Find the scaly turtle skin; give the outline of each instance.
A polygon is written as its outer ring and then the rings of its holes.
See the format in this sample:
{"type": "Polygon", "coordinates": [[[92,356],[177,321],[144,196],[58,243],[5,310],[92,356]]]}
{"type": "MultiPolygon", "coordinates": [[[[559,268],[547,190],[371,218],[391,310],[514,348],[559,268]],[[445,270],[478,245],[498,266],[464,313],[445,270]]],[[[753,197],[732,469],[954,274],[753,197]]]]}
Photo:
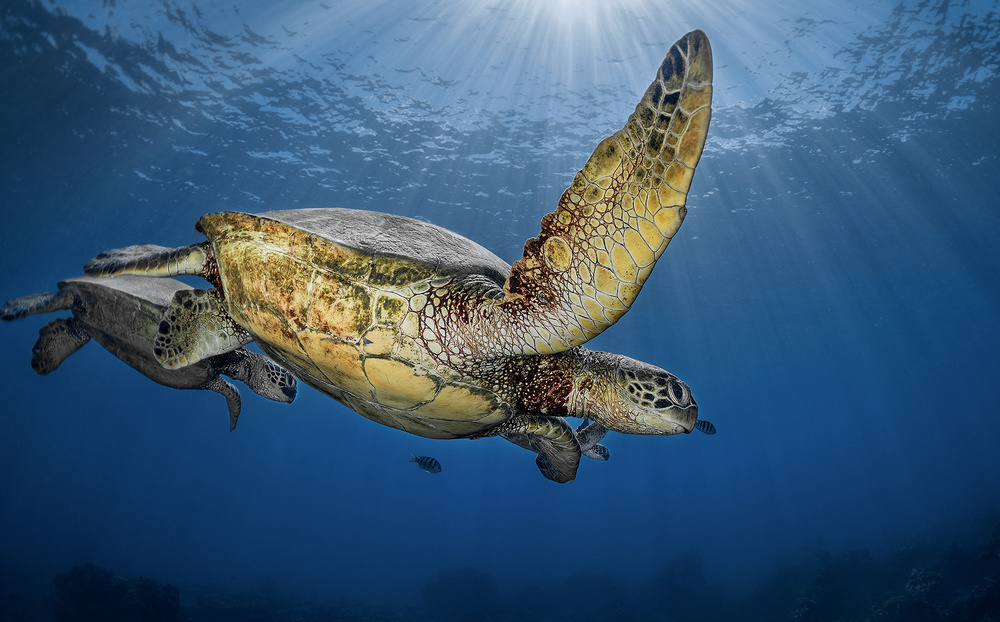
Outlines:
{"type": "MultiPolygon", "coordinates": [[[[54,370],[68,357],[93,338],[112,354],[155,382],[175,389],[206,389],[215,391],[226,397],[230,415],[230,430],[235,427],[241,408],[239,390],[219,375],[223,374],[242,381],[265,398],[290,403],[296,395],[296,381],[290,374],[262,355],[240,348],[176,369],[166,369],[153,356],[154,342],[161,318],[177,292],[191,290],[190,286],[173,279],[156,279],[139,276],[119,276],[110,278],[80,277],[58,282],[58,292],[31,295],[6,302],[0,310],[0,320],[20,319],[27,315],[69,309],[73,317],[54,320],[39,330],[39,338],[33,348],[32,367],[38,374],[46,374],[54,370]]],[[[161,247],[145,247],[152,252],[161,247]]]]}
{"type": "Polygon", "coordinates": [[[634,434],[673,434],[696,429],[697,407],[686,384],[662,369],[618,355],[587,350],[581,345],[615,323],[629,308],[686,214],[686,196],[707,136],[710,117],[712,65],[709,41],[697,30],[674,44],[624,128],[602,141],[561,198],[557,210],[542,219],[540,234],[526,243],[522,258],[511,266],[476,243],[440,227],[395,215],[347,209],[283,210],[254,215],[236,212],[206,214],[195,226],[209,241],[188,247],[151,253],[135,246],[104,253],[84,266],[88,274],[202,275],[216,289],[180,291],[162,321],[155,354],[167,367],[179,368],[253,341],[300,379],[374,421],[429,438],[473,438],[498,435],[538,453],[537,465],[548,478],[561,482],[574,479],[582,450],[600,458],[594,447],[605,429],[634,434]],[[583,448],[565,416],[588,417],[598,425],[583,448]]]}

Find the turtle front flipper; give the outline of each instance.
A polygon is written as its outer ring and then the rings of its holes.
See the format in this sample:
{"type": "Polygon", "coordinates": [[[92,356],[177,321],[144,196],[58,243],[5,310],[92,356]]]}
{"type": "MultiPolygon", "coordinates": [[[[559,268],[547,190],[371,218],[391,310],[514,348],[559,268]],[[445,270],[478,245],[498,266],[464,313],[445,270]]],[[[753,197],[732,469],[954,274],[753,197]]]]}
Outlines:
{"type": "Polygon", "coordinates": [[[655,78],[622,129],[601,142],[562,196],[556,211],[542,218],[540,235],[526,242],[522,258],[514,264],[505,285],[505,296],[494,304],[498,309],[485,311],[487,321],[499,326],[499,335],[507,336],[509,353],[540,354],[559,352],[584,343],[615,323],[629,309],[656,263],[686,216],[686,197],[707,137],[711,113],[713,66],[709,41],[702,31],[693,31],[674,44],[668,52],[655,78]]]}
{"type": "Polygon", "coordinates": [[[236,323],[225,309],[221,295],[217,289],[190,289],[177,291],[162,317],[153,344],[153,355],[166,369],[176,369],[190,365],[210,357],[227,353],[253,341],[250,333],[236,323]]]}
{"type": "Polygon", "coordinates": [[[514,417],[503,425],[499,435],[522,448],[537,452],[536,463],[539,469],[545,477],[558,483],[565,483],[574,480],[578,468],[581,454],[580,447],[572,427],[561,418],[529,414],[522,414],[514,417]]]}
{"type": "Polygon", "coordinates": [[[72,318],[59,318],[48,323],[39,330],[39,337],[33,347],[31,365],[32,369],[42,376],[54,370],[69,356],[77,351],[91,339],[90,335],[81,327],[78,321],[72,318]]]}
{"type": "Polygon", "coordinates": [[[217,376],[196,388],[206,390],[211,390],[221,394],[226,398],[230,417],[230,432],[235,429],[241,410],[241,397],[237,388],[232,384],[223,378],[217,376]]]}
{"type": "Polygon", "coordinates": [[[170,248],[153,245],[137,245],[104,251],[84,264],[84,273],[91,276],[107,276],[123,274],[131,274],[155,277],[169,277],[181,275],[204,275],[205,268],[210,264],[210,247],[206,242],[179,248],[170,248]]]}
{"type": "Polygon", "coordinates": [[[268,399],[288,403],[293,401],[297,392],[297,382],[294,376],[267,357],[242,347],[226,354],[214,357],[211,362],[218,372],[243,382],[256,393],[268,399]]]}

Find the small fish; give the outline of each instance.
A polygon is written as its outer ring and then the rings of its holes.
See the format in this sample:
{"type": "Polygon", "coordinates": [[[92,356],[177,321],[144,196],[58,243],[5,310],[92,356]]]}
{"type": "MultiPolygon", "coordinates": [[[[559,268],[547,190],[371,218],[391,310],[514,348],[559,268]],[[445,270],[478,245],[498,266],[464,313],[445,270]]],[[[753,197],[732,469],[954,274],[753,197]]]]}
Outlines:
{"type": "Polygon", "coordinates": [[[411,453],[412,458],[411,458],[410,462],[416,462],[418,467],[429,473],[438,473],[442,471],[442,468],[439,462],[435,458],[427,456],[417,456],[411,453]]]}
{"type": "Polygon", "coordinates": [[[698,430],[706,434],[711,435],[716,434],[716,429],[714,425],[710,422],[705,420],[698,420],[694,427],[698,430]]]}

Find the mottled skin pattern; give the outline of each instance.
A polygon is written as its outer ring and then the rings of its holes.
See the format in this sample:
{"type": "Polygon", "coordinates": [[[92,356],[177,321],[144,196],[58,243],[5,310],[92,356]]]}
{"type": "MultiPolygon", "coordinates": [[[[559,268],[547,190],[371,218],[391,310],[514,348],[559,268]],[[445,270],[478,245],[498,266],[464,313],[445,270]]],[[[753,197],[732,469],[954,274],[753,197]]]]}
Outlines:
{"type": "Polygon", "coordinates": [[[543,218],[539,236],[526,242],[523,257],[511,267],[478,244],[434,225],[386,214],[345,209],[276,211],[255,215],[233,212],[205,214],[196,225],[209,242],[151,255],[128,248],[103,254],[84,267],[88,273],[201,274],[217,287],[176,301],[164,319],[157,355],[165,366],[182,366],[252,339],[305,382],[372,420],[428,438],[499,436],[538,452],[538,466],[551,480],[570,481],[575,475],[581,447],[563,416],[587,417],[616,432],[647,434],[689,433],[697,422],[697,407],[687,386],[665,370],[618,355],[586,350],[581,345],[617,321],[628,309],[686,214],[685,199],[708,132],[712,86],[711,51],[705,34],[695,30],[672,47],[653,81],[623,129],[601,142],[552,213],[543,218]]]}

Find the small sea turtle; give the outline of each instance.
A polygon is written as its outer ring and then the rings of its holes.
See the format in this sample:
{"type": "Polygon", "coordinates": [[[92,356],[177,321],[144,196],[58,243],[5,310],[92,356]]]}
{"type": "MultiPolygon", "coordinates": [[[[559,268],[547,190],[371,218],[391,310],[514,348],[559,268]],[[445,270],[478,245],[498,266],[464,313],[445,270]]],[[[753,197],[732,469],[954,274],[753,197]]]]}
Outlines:
{"type": "Polygon", "coordinates": [[[536,463],[546,477],[562,483],[574,479],[581,454],[603,457],[594,447],[606,429],[632,434],[675,434],[696,429],[697,406],[687,385],[663,369],[619,355],[587,350],[581,345],[614,324],[629,308],[686,214],[686,196],[705,143],[711,114],[712,68],[710,45],[704,33],[695,30],[671,47],[653,81],[623,128],[601,142],[561,198],[557,210],[542,219],[540,235],[526,242],[522,258],[511,266],[481,246],[442,227],[390,214],[346,209],[296,209],[253,214],[226,212],[203,215],[195,226],[209,241],[182,248],[157,252],[134,246],[103,253],[84,266],[87,274],[201,275],[216,288],[179,291],[162,321],[154,355],[168,368],[180,368],[255,340],[264,351],[310,385],[374,421],[429,438],[475,438],[498,435],[538,453],[536,463]],[[564,416],[589,417],[598,425],[582,445],[564,416]]]}
{"type": "MultiPolygon", "coordinates": [[[[112,354],[157,383],[179,389],[206,389],[215,391],[226,397],[230,416],[230,429],[234,429],[241,409],[241,399],[238,389],[219,375],[224,374],[245,383],[258,394],[275,401],[292,402],[296,393],[296,380],[289,373],[262,355],[240,348],[208,358],[183,368],[166,369],[153,357],[154,339],[163,314],[178,291],[192,290],[190,286],[174,279],[157,279],[139,276],[120,276],[109,278],[80,277],[58,282],[58,292],[31,295],[6,302],[0,310],[0,320],[20,319],[27,315],[69,309],[74,316],[54,320],[40,329],[39,337],[34,346],[31,366],[38,374],[46,374],[57,368],[64,360],[93,338],[112,354]]],[[[152,252],[158,247],[147,247],[152,252]]]]}

